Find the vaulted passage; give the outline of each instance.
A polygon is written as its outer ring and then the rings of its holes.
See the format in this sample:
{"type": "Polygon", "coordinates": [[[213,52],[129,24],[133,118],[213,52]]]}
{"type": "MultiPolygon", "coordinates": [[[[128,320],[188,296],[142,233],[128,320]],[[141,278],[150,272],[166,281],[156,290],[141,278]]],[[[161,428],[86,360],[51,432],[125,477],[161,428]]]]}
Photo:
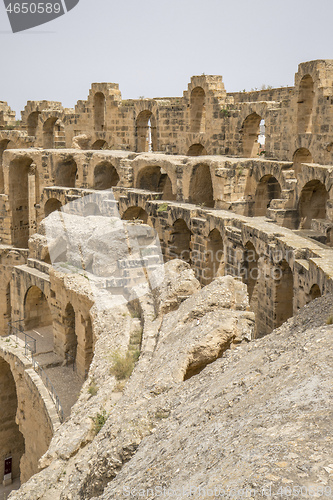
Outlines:
{"type": "Polygon", "coordinates": [[[278,328],[293,315],[293,299],[294,295],[293,290],[293,274],[291,269],[287,262],[283,260],[280,265],[276,268],[275,273],[275,284],[274,305],[275,311],[274,324],[274,328],[278,328]]]}
{"type": "Polygon", "coordinates": [[[203,145],[198,143],[199,144],[195,144],[191,145],[187,153],[187,156],[198,156],[207,155],[207,152],[203,145]]]}
{"type": "Polygon", "coordinates": [[[302,167],[301,165],[305,163],[306,164],[312,163],[313,159],[311,154],[309,150],[305,148],[300,148],[295,151],[295,152],[293,156],[293,165],[296,175],[301,171],[302,167]]]}
{"type": "Polygon", "coordinates": [[[76,178],[77,170],[77,165],[73,158],[68,158],[58,163],[55,169],[54,174],[54,185],[61,187],[75,187],[76,178]]]}
{"type": "Polygon", "coordinates": [[[190,100],[190,124],[191,132],[200,133],[204,133],[205,131],[206,120],[205,103],[205,93],[202,87],[197,87],[192,90],[190,100]]]}
{"type": "Polygon", "coordinates": [[[260,134],[260,125],[262,118],[256,113],[252,113],[244,120],[241,131],[242,139],[242,155],[247,158],[256,157],[259,152],[259,145],[258,138],[260,134]]]}
{"type": "Polygon", "coordinates": [[[58,199],[54,198],[50,198],[45,204],[44,208],[45,218],[53,212],[61,209],[62,205],[60,201],[58,199]]]}
{"type": "Polygon", "coordinates": [[[37,129],[40,112],[36,111],[29,114],[27,121],[27,132],[28,136],[36,136],[37,129]]]}
{"type": "Polygon", "coordinates": [[[192,176],[190,184],[189,201],[194,204],[201,205],[208,208],[214,208],[214,201],[212,181],[209,166],[204,164],[199,164],[193,168],[192,176]]]}
{"type": "Polygon", "coordinates": [[[101,92],[97,92],[94,96],[94,126],[96,131],[103,131],[105,128],[105,97],[103,93],[101,92]]]}
{"type": "Polygon", "coordinates": [[[310,229],[312,220],[315,219],[326,219],[326,205],[329,195],[324,184],[317,180],[311,180],[303,188],[300,195],[299,204],[299,213],[300,223],[299,225],[300,229],[310,229]]]}
{"type": "Polygon", "coordinates": [[[133,207],[129,207],[124,213],[122,217],[123,220],[130,220],[128,221],[135,220],[141,220],[146,224],[148,220],[148,215],[146,211],[140,207],[134,206],[133,207]]]}
{"type": "Polygon", "coordinates": [[[157,150],[157,137],[156,120],[154,116],[150,110],[144,110],[138,114],[136,122],[137,151],[138,152],[151,152],[157,150]]]}
{"type": "Polygon", "coordinates": [[[28,182],[29,173],[32,162],[30,158],[25,157],[13,160],[10,165],[9,175],[10,189],[10,197],[12,213],[12,238],[14,246],[23,247],[23,248],[28,246],[29,233],[29,192],[32,187],[35,176],[32,176],[32,182],[28,182]]]}
{"type": "Polygon", "coordinates": [[[55,122],[56,124],[58,118],[56,117],[49,117],[45,122],[43,126],[43,147],[46,149],[50,149],[54,148],[55,128],[55,122]]]}
{"type": "Polygon", "coordinates": [[[191,236],[192,234],[186,223],[183,219],[177,219],[174,223],[171,230],[170,237],[168,244],[169,252],[170,259],[178,258],[187,262],[191,264],[191,236]]]}
{"type": "Polygon", "coordinates": [[[100,163],[95,167],[94,172],[94,189],[101,190],[109,189],[112,187],[117,185],[120,179],[116,169],[110,162],[105,161],[100,163]]]}
{"type": "Polygon", "coordinates": [[[25,326],[27,330],[35,329],[35,328],[48,326],[52,325],[52,317],[48,303],[45,295],[37,286],[33,286],[28,289],[25,297],[24,304],[24,314],[25,326]]]}
{"type": "Polygon", "coordinates": [[[141,169],[137,176],[136,185],[137,188],[152,191],[159,192],[163,193],[162,199],[169,200],[171,201],[176,199],[176,195],[173,194],[171,181],[169,177],[165,171],[158,166],[148,166],[142,169],[141,169]]]}
{"type": "MultiPolygon", "coordinates": [[[[12,458],[12,479],[20,478],[20,462],[25,450],[25,444],[23,436],[15,420],[17,411],[18,403],[16,389],[16,385],[9,365],[4,359],[0,358],[0,462],[2,469],[1,474],[3,473],[3,465],[6,458],[12,458]]],[[[1,481],[4,477],[1,475],[1,481]]]]}
{"type": "Polygon", "coordinates": [[[257,187],[255,195],[254,206],[254,216],[265,216],[268,208],[272,200],[281,198],[281,187],[279,183],[276,178],[271,175],[267,175],[262,177],[257,187]]]}
{"type": "Polygon", "coordinates": [[[94,142],[91,147],[92,150],[100,150],[107,149],[108,145],[106,141],[104,140],[98,140],[94,142]]]}
{"type": "Polygon", "coordinates": [[[298,95],[297,122],[297,133],[299,134],[312,133],[312,116],[313,112],[314,90],[314,83],[312,77],[309,75],[305,75],[302,79],[300,83],[298,95]]]}
{"type": "Polygon", "coordinates": [[[321,297],[321,292],[319,287],[318,284],[313,284],[311,288],[308,295],[307,300],[306,302],[308,303],[317,298],[321,297]]]}
{"type": "Polygon", "coordinates": [[[217,276],[224,276],[224,252],[223,241],[220,233],[217,229],[213,229],[209,234],[206,244],[205,259],[204,258],[205,266],[203,272],[203,284],[208,284],[217,276]]]}

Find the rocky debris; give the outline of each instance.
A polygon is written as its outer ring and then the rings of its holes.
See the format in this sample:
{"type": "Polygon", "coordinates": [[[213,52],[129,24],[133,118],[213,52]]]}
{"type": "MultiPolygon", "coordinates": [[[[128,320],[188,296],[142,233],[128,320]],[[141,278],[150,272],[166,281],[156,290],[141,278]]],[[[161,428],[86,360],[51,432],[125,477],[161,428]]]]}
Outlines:
{"type": "Polygon", "coordinates": [[[320,488],[333,488],[332,423],[332,327],[325,324],[333,306],[333,297],[318,298],[269,336],[248,343],[253,326],[253,316],[248,310],[245,285],[230,277],[219,278],[201,290],[197,289],[194,276],[179,264],[180,273],[176,273],[177,262],[166,263],[166,280],[160,287],[161,296],[172,297],[172,290],[182,286],[193,294],[168,314],[155,316],[156,304],[161,304],[158,293],[141,301],[142,315],[144,322],[142,353],[119,401],[112,399],[115,381],[110,374],[107,353],[116,339],[124,346],[131,318],[125,310],[110,311],[108,318],[101,320],[99,310],[95,319],[99,332],[94,358],[87,381],[68,421],[58,430],[43,461],[44,470],[32,478],[9,498],[20,500],[68,500],[91,499],[160,498],[160,488],[166,493],[185,487],[184,491],[169,498],[199,498],[204,488],[224,490],[226,498],[240,498],[233,489],[252,489],[259,498],[263,496],[262,488],[271,488],[272,495],[288,496],[287,487],[320,488]],[[100,432],[94,437],[88,429],[88,418],[105,408],[109,416],[100,432]],[[96,396],[90,396],[86,390],[93,377],[100,388],[96,396]],[[173,274],[184,284],[171,285],[167,294],[167,277],[173,274]],[[199,358],[202,363],[198,374],[196,369],[187,377],[188,367],[196,364],[199,358]],[[81,437],[72,433],[86,427],[81,437]],[[192,496],[185,494],[192,487],[192,496]]]}

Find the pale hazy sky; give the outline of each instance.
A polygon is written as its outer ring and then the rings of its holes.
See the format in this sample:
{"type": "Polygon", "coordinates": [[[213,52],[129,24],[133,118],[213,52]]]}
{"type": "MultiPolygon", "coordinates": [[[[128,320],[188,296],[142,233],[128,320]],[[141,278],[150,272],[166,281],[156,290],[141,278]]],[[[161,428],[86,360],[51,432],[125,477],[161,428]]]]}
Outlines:
{"type": "Polygon", "coordinates": [[[86,99],[92,82],[118,82],[123,98],[181,96],[193,74],[222,74],[226,90],[230,92],[268,84],[275,86],[293,85],[295,73],[300,62],[318,59],[333,59],[333,0],[90,0],[80,0],[78,6],[62,17],[33,30],[12,35],[3,2],[0,0],[0,39],[1,47],[0,100],[6,101],[19,114],[28,100],[50,100],[61,101],[65,107],[73,107],[78,99],[86,99]]]}

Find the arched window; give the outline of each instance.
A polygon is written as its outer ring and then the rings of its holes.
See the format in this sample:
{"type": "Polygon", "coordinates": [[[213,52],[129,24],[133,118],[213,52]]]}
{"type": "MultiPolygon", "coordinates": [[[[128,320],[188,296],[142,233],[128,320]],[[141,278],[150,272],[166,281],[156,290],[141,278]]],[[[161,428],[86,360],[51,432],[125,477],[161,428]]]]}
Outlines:
{"type": "Polygon", "coordinates": [[[157,150],[157,137],[156,120],[154,116],[150,110],[144,110],[138,114],[136,122],[137,149],[137,152],[152,152],[157,150]]]}
{"type": "Polygon", "coordinates": [[[105,95],[101,92],[97,92],[94,96],[94,122],[95,130],[97,131],[101,131],[105,130],[105,106],[106,104],[105,99],[105,95]]]}
{"type": "Polygon", "coordinates": [[[36,111],[33,112],[29,114],[27,121],[27,132],[28,136],[36,136],[37,129],[40,112],[36,111]]]}
{"type": "Polygon", "coordinates": [[[263,119],[256,113],[252,113],[244,120],[241,131],[242,139],[242,152],[243,156],[249,158],[256,157],[259,152],[259,143],[258,141],[260,133],[260,125],[263,119]]]}
{"type": "Polygon", "coordinates": [[[198,133],[204,133],[205,131],[206,120],[205,105],[205,93],[202,87],[197,87],[192,90],[190,100],[190,121],[191,125],[190,126],[191,132],[198,133]]]}

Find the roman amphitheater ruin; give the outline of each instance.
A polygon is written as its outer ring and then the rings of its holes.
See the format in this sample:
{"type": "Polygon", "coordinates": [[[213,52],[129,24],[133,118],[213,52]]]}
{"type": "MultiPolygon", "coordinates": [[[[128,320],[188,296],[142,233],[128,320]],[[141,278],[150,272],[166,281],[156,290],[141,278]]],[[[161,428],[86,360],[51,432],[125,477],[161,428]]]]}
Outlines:
{"type": "Polygon", "coordinates": [[[86,101],[79,101],[74,109],[63,108],[60,102],[28,101],[19,123],[7,103],[0,102],[0,337],[0,468],[10,456],[12,463],[8,481],[19,477],[22,484],[38,471],[38,462],[48,448],[52,437],[69,413],[74,400],[64,404],[53,373],[66,373],[68,385],[80,387],[86,378],[93,358],[96,338],[91,296],[72,286],[67,274],[54,270],[45,232],[45,219],[74,201],[88,199],[82,215],[88,219],[105,215],[106,207],[117,207],[122,221],[155,229],[165,262],[178,258],[189,263],[203,288],[217,276],[229,275],[240,278],[247,286],[251,311],[255,314],[254,338],[260,338],[270,333],[312,300],[333,291],[333,60],[317,60],[299,64],[294,87],[227,93],[221,76],[193,76],[182,97],[124,100],[116,83],[93,83],[86,101]],[[93,198],[96,192],[103,194],[102,208],[93,198]]]}

